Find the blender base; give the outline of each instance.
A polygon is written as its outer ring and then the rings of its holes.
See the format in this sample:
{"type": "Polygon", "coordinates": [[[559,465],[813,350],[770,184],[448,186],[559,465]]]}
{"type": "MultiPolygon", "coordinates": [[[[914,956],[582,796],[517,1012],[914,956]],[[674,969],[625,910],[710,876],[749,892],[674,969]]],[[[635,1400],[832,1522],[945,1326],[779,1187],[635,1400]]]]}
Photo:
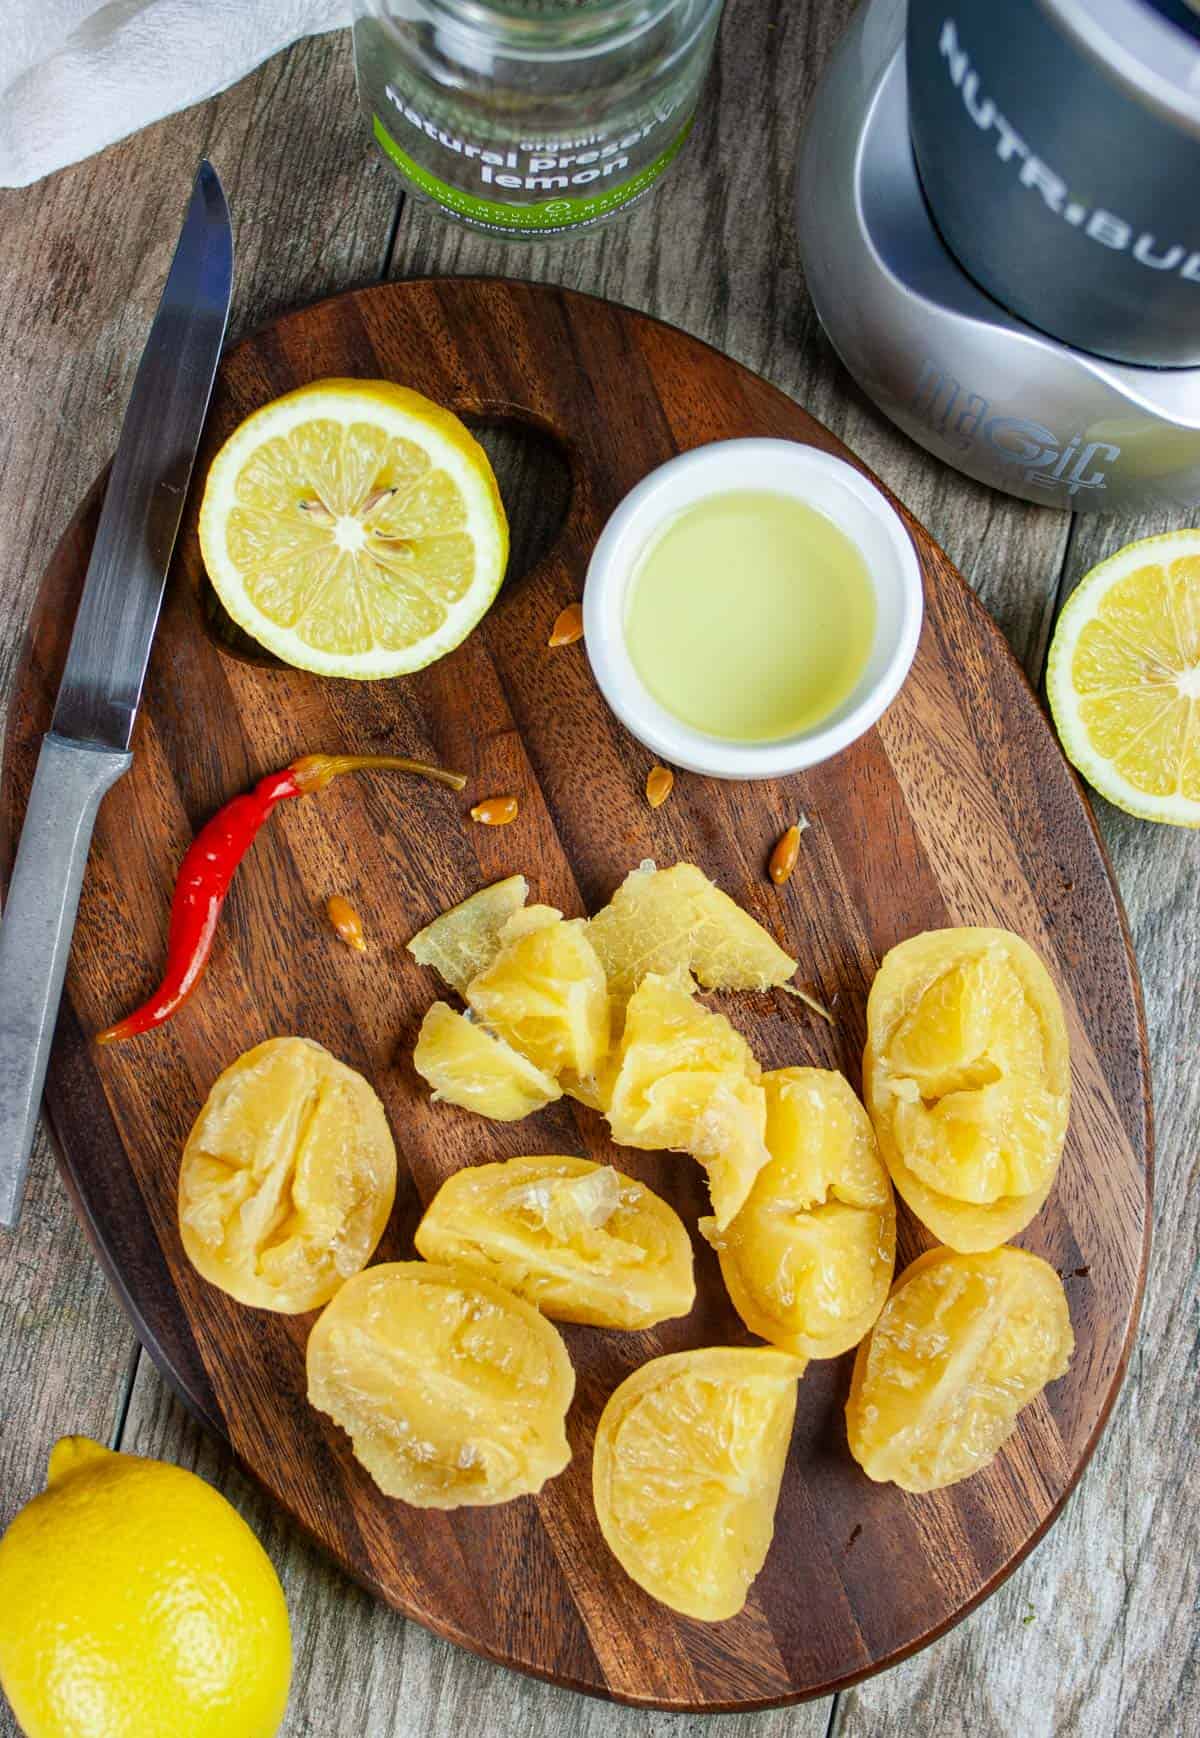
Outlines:
{"type": "Polygon", "coordinates": [[[1077,512],[1133,511],[1156,505],[1186,507],[1200,503],[1200,368],[1158,369],[1116,363],[1073,349],[1007,313],[969,278],[940,239],[921,191],[909,137],[903,0],[865,0],[831,59],[814,96],[801,146],[795,195],[801,252],[810,293],[826,333],[851,374],[888,417],[931,453],[971,477],[1026,500],[1077,512]]]}

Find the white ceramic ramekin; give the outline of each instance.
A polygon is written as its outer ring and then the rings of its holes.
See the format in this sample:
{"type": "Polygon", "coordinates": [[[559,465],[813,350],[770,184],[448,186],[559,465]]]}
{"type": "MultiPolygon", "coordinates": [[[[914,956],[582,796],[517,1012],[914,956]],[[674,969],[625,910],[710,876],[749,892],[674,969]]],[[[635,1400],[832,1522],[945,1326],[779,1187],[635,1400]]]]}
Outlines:
{"type": "Polygon", "coordinates": [[[800,770],[837,754],[873,725],[898,693],[911,665],[920,632],[923,600],[919,563],[903,523],[879,490],[850,464],[810,446],[786,440],[751,438],[710,444],[681,455],[659,467],[634,488],[611,516],[595,547],[587,573],[583,604],[586,648],[596,680],[608,703],[634,736],[672,766],[727,779],[769,778],[800,770]],[[767,491],[794,497],[826,515],[853,541],[863,557],[875,591],[877,627],[863,676],[844,702],[817,726],[789,738],[765,743],[747,743],[710,736],[686,725],[661,706],[641,681],[627,649],[624,626],[629,587],[644,549],[665,523],[692,504],[715,494],[743,490],[767,491]]]}

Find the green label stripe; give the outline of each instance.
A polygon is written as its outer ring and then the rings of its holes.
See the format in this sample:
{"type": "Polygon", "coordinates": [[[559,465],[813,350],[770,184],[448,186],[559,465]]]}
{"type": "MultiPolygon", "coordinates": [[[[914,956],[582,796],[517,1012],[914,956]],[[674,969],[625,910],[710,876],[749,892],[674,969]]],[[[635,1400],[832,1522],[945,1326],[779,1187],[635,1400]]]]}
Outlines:
{"type": "Polygon", "coordinates": [[[376,141],[401,172],[432,200],[467,219],[511,231],[548,231],[581,225],[623,206],[640,195],[657,179],[682,148],[692,125],[691,117],[661,154],[627,181],[596,195],[560,197],[523,205],[486,199],[454,187],[425,169],[406,153],[388,131],[377,114],[373,122],[376,141]]]}

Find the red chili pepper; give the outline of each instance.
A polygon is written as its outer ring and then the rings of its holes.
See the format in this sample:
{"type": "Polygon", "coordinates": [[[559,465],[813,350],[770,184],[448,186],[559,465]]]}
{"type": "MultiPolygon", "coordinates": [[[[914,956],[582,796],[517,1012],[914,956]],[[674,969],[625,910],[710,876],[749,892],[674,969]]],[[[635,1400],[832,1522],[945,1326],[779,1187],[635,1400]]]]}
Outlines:
{"type": "Polygon", "coordinates": [[[408,759],[381,755],[310,755],[261,780],[251,792],[237,796],[217,812],[198,833],[182,860],[172,903],[165,975],[159,987],[141,1007],[97,1035],[98,1044],[112,1043],[152,1030],[169,1020],[194,992],[207,964],[224,900],[237,868],[266,819],[280,801],[319,792],[339,774],[364,768],[388,768],[407,771],[461,790],[467,780],[459,775],[408,759]]]}

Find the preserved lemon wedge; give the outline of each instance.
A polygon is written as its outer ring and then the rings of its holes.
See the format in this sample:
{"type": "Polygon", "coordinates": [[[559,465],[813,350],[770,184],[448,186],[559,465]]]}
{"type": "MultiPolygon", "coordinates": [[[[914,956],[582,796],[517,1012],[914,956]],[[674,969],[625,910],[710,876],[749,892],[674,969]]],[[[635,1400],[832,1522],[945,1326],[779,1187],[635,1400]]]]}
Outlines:
{"type": "Polygon", "coordinates": [[[451,988],[464,996],[468,985],[492,960],[499,948],[499,935],[506,922],[525,905],[529,889],[524,875],[515,875],[484,888],[437,918],[408,941],[407,949],[420,964],[433,968],[451,988]]]}
{"type": "Polygon", "coordinates": [[[535,907],[517,914],[501,932],[501,949],[493,960],[469,985],[466,994],[469,1005],[489,1028],[540,1068],[555,1076],[567,1069],[583,1078],[595,1075],[609,1049],[609,1007],[605,976],[581,920],[565,921],[550,908],[535,907]]]}
{"type": "Polygon", "coordinates": [[[766,1144],[772,1157],[755,1179],[747,1200],[724,1233],[706,1231],[718,1252],[722,1273],[736,1310],[750,1330],[783,1349],[808,1358],[835,1357],[858,1343],[879,1315],[891,1284],[895,1259],[896,1215],[892,1189],[867,1115],[844,1077],[832,1071],[797,1067],[765,1073],[761,1079],[767,1106],[766,1144]]]}
{"type": "Polygon", "coordinates": [[[686,1229],[674,1211],[648,1188],[616,1170],[577,1157],[539,1155],[466,1168],[447,1179],[435,1196],[416,1231],[415,1244],[422,1257],[478,1272],[525,1299],[554,1319],[620,1329],[641,1329],[690,1311],[695,1293],[691,1244],[686,1229]]]}
{"type": "Polygon", "coordinates": [[[413,1056],[414,1067],[431,1088],[435,1100],[444,1101],[499,1121],[518,1120],[561,1097],[561,1089],[553,1078],[480,1025],[443,1003],[434,1003],[424,1017],[413,1056]]]}
{"type": "Polygon", "coordinates": [[[364,1078],[311,1040],[287,1037],[270,1040],[244,1053],[219,1076],[189,1136],[181,1160],[178,1196],[179,1228],[184,1251],[203,1277],[244,1304],[285,1313],[301,1313],[319,1307],[368,1262],[383,1232],[393,1204],[396,1174],[395,1150],[382,1105],[364,1078]]]}
{"type": "Polygon", "coordinates": [[[740,1208],[769,1155],[765,1142],[766,1103],[759,1081],[761,1071],[747,1043],[724,1016],[706,1008],[694,997],[694,986],[686,974],[669,977],[648,974],[629,1001],[608,1112],[612,1136],[618,1144],[653,1150],[667,1148],[687,1152],[706,1169],[717,1230],[723,1230],[740,1208]]]}
{"type": "Polygon", "coordinates": [[[686,1615],[712,1622],[732,1617],[743,1607],[750,1586],[765,1560],[774,1530],[775,1512],[794,1420],[798,1380],[805,1368],[803,1361],[775,1349],[722,1347],[689,1351],[657,1358],[637,1369],[612,1394],[599,1420],[593,1462],[593,1487],[597,1518],[606,1541],[629,1576],[657,1600],[686,1615]]]}
{"type": "Polygon", "coordinates": [[[662,871],[649,862],[629,874],[608,905],[591,919],[588,932],[607,977],[611,997],[623,1005],[648,973],[664,975],[687,970],[706,988],[762,990],[786,982],[798,966],[764,929],[693,864],[681,863],[662,871]]]}
{"type": "Polygon", "coordinates": [[[866,1101],[892,1181],[912,1210],[942,1241],[963,1252],[995,1248],[1028,1224],[1045,1201],[1060,1162],[1069,1113],[1069,1051],[1061,1000],[1045,967],[1027,943],[1003,929],[967,928],[927,932],[889,951],[870,991],[864,1073],[866,1101]]]}
{"type": "Polygon", "coordinates": [[[1059,1276],[1045,1261],[1023,1250],[1006,1248],[966,1255],[939,1248],[919,1258],[901,1275],[875,1326],[858,1350],[846,1412],[851,1453],[873,1481],[890,1481],[913,1493],[941,1489],[985,1467],[1015,1428],[1018,1412],[1067,1369],[1074,1343],[1066,1299],[1059,1276]]]}
{"type": "Polygon", "coordinates": [[[351,1436],[354,1453],[383,1492],[420,1507],[444,1509],[500,1503],[536,1490],[565,1467],[571,1457],[563,1423],[574,1391],[574,1374],[560,1335],[532,1306],[474,1274],[419,1261],[372,1267],[346,1286],[320,1317],[308,1340],[308,1399],[351,1436]]]}

